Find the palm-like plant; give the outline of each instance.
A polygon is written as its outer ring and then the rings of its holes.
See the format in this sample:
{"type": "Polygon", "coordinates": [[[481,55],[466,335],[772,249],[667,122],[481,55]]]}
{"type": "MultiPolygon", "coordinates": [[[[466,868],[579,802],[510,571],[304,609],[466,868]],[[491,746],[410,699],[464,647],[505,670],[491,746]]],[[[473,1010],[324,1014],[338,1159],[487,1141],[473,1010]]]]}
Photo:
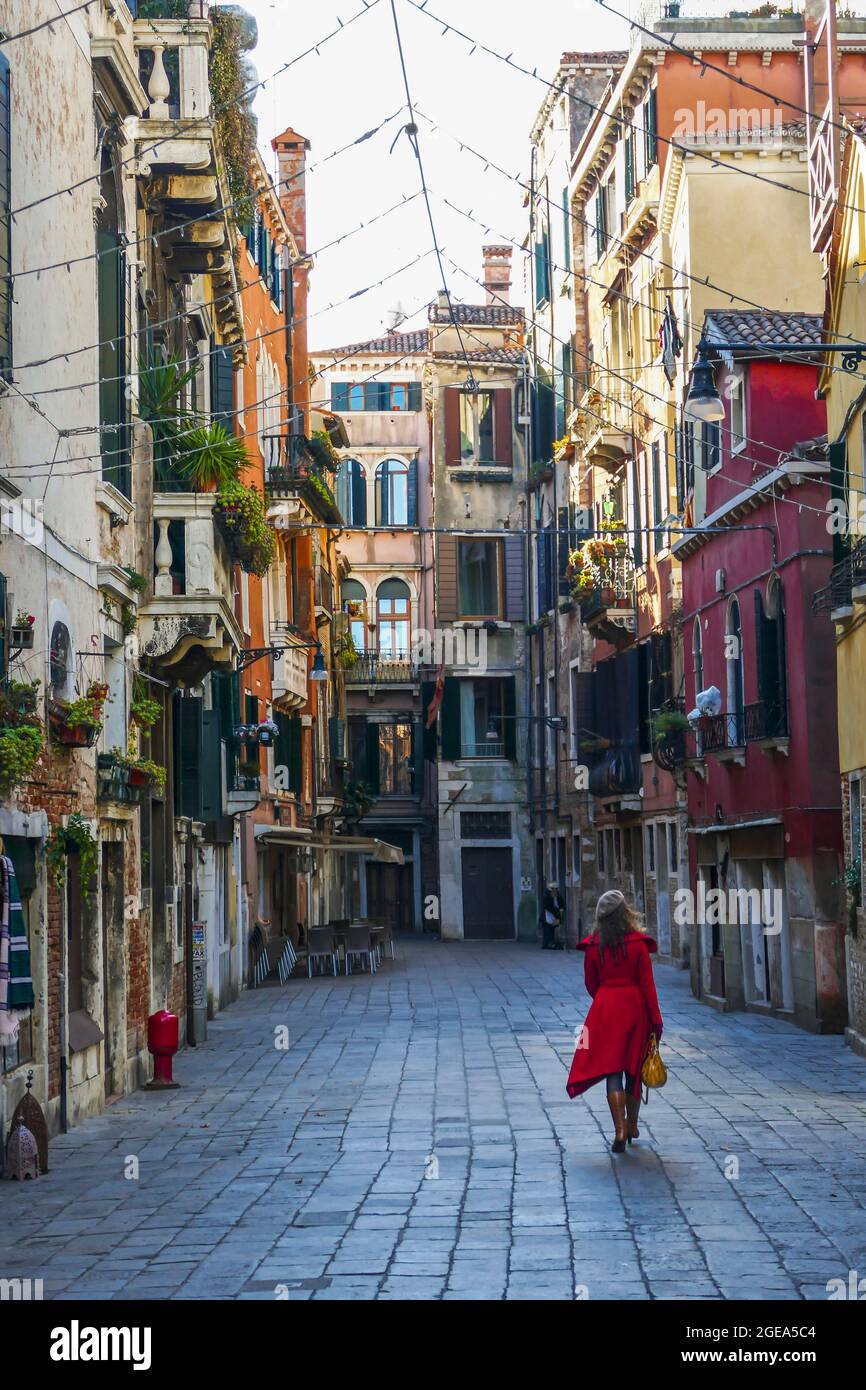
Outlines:
{"type": "Polygon", "coordinates": [[[229,434],[222,423],[216,421],[196,425],[190,422],[179,440],[178,473],[188,480],[193,490],[220,490],[229,483],[237,480],[240,470],[248,460],[243,439],[229,434]]]}
{"type": "Polygon", "coordinates": [[[165,361],[151,355],[139,365],[139,391],[141,414],[151,425],[153,433],[156,479],[161,486],[182,485],[198,491],[220,489],[236,479],[247,458],[244,442],[228,432],[222,423],[191,414],[182,408],[182,394],[198,373],[200,364],[187,365],[179,356],[173,355],[165,361]]]}

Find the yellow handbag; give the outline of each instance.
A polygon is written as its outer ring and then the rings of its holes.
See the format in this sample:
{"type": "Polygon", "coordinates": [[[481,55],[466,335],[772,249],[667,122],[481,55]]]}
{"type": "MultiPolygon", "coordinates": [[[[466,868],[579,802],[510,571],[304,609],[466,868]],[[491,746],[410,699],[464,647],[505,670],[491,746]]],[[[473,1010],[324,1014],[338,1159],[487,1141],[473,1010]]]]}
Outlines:
{"type": "Polygon", "coordinates": [[[650,1089],[655,1089],[664,1086],[668,1078],[667,1070],[660,1055],[656,1036],[653,1032],[650,1037],[647,1054],[642,1066],[641,1079],[643,1085],[650,1089]]]}

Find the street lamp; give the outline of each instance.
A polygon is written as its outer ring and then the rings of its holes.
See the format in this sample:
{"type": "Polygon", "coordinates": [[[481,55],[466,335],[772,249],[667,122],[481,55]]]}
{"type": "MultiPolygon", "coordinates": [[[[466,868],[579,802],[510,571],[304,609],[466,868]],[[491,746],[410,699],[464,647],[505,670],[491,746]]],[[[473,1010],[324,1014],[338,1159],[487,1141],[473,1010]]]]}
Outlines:
{"type": "Polygon", "coordinates": [[[328,680],[328,674],[321,645],[319,643],[316,648],[316,653],[313,664],[309,676],[309,680],[319,682],[328,680]]]}
{"type": "Polygon", "coordinates": [[[725,415],[724,405],[716,389],[713,365],[709,359],[705,344],[699,344],[697,356],[693,368],[689,391],[685,404],[685,413],[692,418],[707,422],[718,422],[723,420],[725,415]]]}

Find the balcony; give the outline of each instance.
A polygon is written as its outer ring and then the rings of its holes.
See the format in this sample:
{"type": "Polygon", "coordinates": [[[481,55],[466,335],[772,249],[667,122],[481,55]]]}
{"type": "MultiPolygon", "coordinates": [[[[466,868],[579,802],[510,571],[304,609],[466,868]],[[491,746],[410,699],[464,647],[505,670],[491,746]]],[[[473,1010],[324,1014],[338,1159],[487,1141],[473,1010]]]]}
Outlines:
{"type": "Polygon", "coordinates": [[[209,52],[212,32],[205,5],[190,5],[190,18],[137,19],[133,26],[139,80],[148,101],[143,114],[133,121],[141,177],[146,181],[146,204],[162,213],[159,245],[173,279],[187,274],[222,273],[231,284],[229,225],[219,206],[225,201],[218,174],[209,82],[209,52]]]}
{"type": "Polygon", "coordinates": [[[746,706],[743,712],[744,728],[746,743],[755,744],[766,754],[780,753],[788,757],[789,749],[789,730],[786,705],[777,698],[773,698],[756,702],[746,706]]]}
{"type": "Polygon", "coordinates": [[[712,716],[701,717],[698,727],[698,734],[701,755],[713,754],[719,762],[730,762],[745,766],[745,749],[746,743],[744,710],[712,716]]]}
{"type": "Polygon", "coordinates": [[[603,559],[590,565],[592,583],[590,588],[576,594],[581,610],[582,619],[593,634],[619,647],[628,645],[636,634],[637,622],[634,592],[634,563],[629,553],[624,552],[603,559]]]}
{"type": "Polygon", "coordinates": [[[318,523],[344,525],[329,479],[329,452],[317,441],[284,431],[262,436],[266,467],[265,492],[268,503],[268,520],[278,529],[308,526],[318,523]]]}
{"type": "Polygon", "coordinates": [[[314,601],[317,617],[321,616],[323,621],[330,621],[334,613],[334,584],[332,575],[320,564],[315,566],[314,573],[314,601]]]}
{"type": "Polygon", "coordinates": [[[185,684],[197,684],[209,670],[231,670],[244,641],[234,611],[232,563],[224,541],[213,517],[215,495],[194,493],[153,494],[154,535],[154,596],[138,608],[142,655],[185,684]]]}
{"type": "Polygon", "coordinates": [[[346,686],[383,687],[418,683],[418,667],[407,657],[403,658],[381,657],[376,651],[360,651],[353,665],[344,668],[344,678],[346,686]]]}
{"type": "Polygon", "coordinates": [[[283,712],[290,712],[306,705],[308,698],[308,648],[295,644],[288,624],[272,623],[271,628],[271,641],[281,649],[274,659],[272,686],[272,696],[274,707],[283,712]]]}
{"type": "Polygon", "coordinates": [[[813,595],[812,607],[815,614],[828,614],[834,623],[844,626],[853,619],[856,604],[866,604],[866,541],[861,540],[844,559],[831,570],[828,584],[813,595]]]}

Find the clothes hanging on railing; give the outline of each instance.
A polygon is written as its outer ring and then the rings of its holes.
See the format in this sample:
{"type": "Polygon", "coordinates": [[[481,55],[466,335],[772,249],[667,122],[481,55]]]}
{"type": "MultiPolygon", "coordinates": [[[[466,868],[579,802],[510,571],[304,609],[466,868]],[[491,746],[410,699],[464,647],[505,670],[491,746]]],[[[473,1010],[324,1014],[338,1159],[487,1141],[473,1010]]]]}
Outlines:
{"type": "Polygon", "coordinates": [[[1,855],[0,860],[0,1047],[12,1046],[17,1042],[20,1021],[30,1015],[34,1002],[34,993],[31,975],[29,943],[13,863],[7,855],[1,855]]]}

